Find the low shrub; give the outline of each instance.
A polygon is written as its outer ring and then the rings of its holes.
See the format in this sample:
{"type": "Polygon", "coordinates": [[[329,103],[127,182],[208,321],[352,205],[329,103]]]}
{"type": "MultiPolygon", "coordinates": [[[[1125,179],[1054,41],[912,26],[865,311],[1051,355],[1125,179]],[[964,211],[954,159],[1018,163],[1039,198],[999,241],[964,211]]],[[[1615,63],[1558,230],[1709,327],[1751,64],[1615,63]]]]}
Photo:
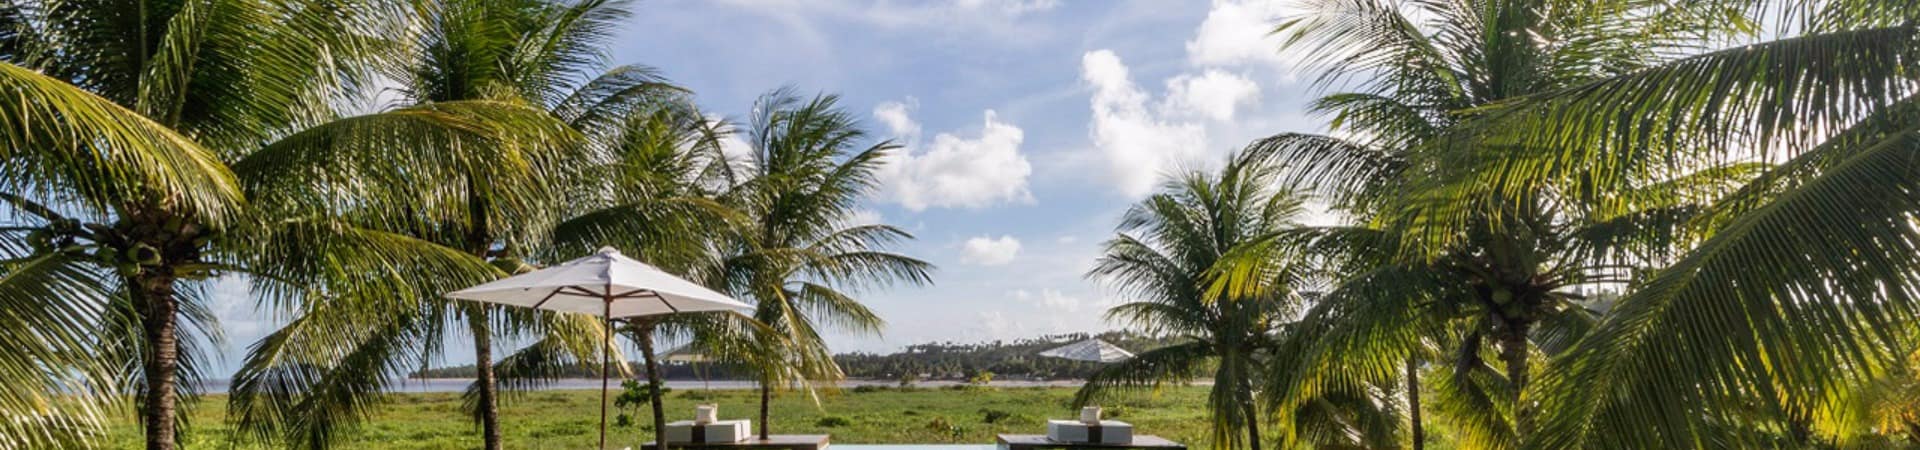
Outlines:
{"type": "Polygon", "coordinates": [[[828,415],[820,418],[815,422],[815,426],[827,428],[851,426],[853,423],[852,419],[846,417],[834,415],[828,415]]]}
{"type": "Polygon", "coordinates": [[[943,417],[936,417],[927,423],[926,429],[931,432],[957,439],[966,437],[968,429],[952,422],[943,417]]]}

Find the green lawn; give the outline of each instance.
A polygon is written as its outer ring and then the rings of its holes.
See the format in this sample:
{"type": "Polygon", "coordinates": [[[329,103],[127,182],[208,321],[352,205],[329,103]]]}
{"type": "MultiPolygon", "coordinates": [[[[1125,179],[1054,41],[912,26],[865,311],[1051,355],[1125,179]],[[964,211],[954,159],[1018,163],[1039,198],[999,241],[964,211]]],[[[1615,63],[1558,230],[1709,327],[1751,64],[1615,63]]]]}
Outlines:
{"type": "MultiPolygon", "coordinates": [[[[1073,390],[1064,388],[1001,388],[960,390],[932,389],[862,391],[846,390],[822,394],[818,407],[804,393],[794,392],[775,398],[772,427],[775,433],[829,433],[836,444],[891,443],[992,443],[994,433],[1043,433],[1045,419],[1078,417],[1068,406],[1073,390]]],[[[472,449],[480,446],[475,427],[462,415],[457,393],[399,394],[364,427],[336,447],[346,449],[472,449]]],[[[513,396],[501,411],[507,449],[591,449],[597,438],[598,391],[544,391],[513,396]]],[[[1139,433],[1161,435],[1199,448],[1205,434],[1205,387],[1179,387],[1107,405],[1110,418],[1132,422],[1139,433]]],[[[725,418],[748,418],[756,412],[754,391],[669,391],[666,406],[669,421],[690,419],[696,403],[718,403],[725,418]]],[[[227,448],[229,429],[223,420],[225,396],[215,395],[204,398],[195,409],[186,448],[227,448]]],[[[650,437],[651,423],[612,428],[612,441],[636,447],[650,437]]],[[[130,421],[114,428],[109,439],[112,448],[138,448],[140,432],[130,421]]],[[[633,411],[635,422],[649,422],[644,412],[633,411]]],[[[237,448],[265,448],[242,445],[237,448]]]]}

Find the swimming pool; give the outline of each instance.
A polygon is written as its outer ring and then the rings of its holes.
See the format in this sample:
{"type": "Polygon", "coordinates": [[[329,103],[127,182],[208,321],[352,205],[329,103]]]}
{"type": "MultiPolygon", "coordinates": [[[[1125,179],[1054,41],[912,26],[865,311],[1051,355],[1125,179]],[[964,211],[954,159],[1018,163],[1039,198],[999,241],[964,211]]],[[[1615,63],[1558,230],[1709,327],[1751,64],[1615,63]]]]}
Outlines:
{"type": "Polygon", "coordinates": [[[833,450],[996,450],[998,445],[986,444],[943,445],[939,444],[832,444],[829,448],[833,450]]]}

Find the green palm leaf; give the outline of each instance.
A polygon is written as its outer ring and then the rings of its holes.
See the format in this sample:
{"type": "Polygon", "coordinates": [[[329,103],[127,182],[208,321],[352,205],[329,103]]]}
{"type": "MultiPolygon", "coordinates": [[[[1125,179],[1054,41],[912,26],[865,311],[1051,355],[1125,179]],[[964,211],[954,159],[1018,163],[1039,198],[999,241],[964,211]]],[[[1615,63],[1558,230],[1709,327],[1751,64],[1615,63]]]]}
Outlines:
{"type": "Polygon", "coordinates": [[[1788,411],[1808,411],[1845,384],[1865,377],[1892,357],[1885,349],[1909,347],[1902,320],[1913,313],[1912,258],[1919,238],[1908,225],[1914,209],[1912,161],[1920,150],[1915,128],[1892,129],[1856,144],[1818,150],[1848,154],[1793,190],[1736,219],[1619,302],[1605,321],[1562,362],[1543,386],[1550,414],[1540,448],[1664,445],[1698,442],[1721,416],[1692,413],[1702,406],[1708,411],[1737,411],[1755,402],[1788,411]],[[1596,433],[1631,428],[1642,432],[1597,440],[1596,433]]]}
{"type": "Polygon", "coordinates": [[[10,350],[0,353],[0,448],[49,448],[94,446],[108,417],[107,410],[120,393],[112,379],[111,365],[119,363],[94,356],[98,318],[114,283],[94,270],[83,257],[59,252],[0,261],[0,311],[0,326],[12,330],[38,330],[34,333],[0,333],[0,345],[10,350]]]}
{"type": "Polygon", "coordinates": [[[213,153],[185,137],[111,101],[23,67],[0,62],[0,95],[8,99],[0,104],[0,133],[8,137],[0,185],[12,192],[41,196],[70,189],[88,206],[101,208],[117,199],[152,196],[164,192],[182,207],[213,221],[231,219],[242,199],[236,181],[213,153]]]}

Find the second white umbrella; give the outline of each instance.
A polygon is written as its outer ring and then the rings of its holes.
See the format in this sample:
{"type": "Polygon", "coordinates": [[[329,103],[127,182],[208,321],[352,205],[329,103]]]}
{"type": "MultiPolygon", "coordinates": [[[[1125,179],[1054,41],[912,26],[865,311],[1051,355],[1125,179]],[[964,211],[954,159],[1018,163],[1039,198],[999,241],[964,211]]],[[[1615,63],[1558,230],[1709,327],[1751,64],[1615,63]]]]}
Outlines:
{"type": "MultiPolygon", "coordinates": [[[[606,448],[607,381],[613,319],[706,311],[751,311],[754,307],[693,282],[675,276],[652,266],[624,256],[611,247],[603,247],[595,254],[550,267],[478,285],[447,294],[449,298],[532,308],[549,311],[591,314],[605,318],[607,331],[602,350],[602,391],[600,448],[606,448]]],[[[652,401],[656,439],[659,448],[666,449],[663,410],[658,394],[659,379],[650,335],[642,335],[641,342],[650,384],[654,389],[652,401]]]]}

